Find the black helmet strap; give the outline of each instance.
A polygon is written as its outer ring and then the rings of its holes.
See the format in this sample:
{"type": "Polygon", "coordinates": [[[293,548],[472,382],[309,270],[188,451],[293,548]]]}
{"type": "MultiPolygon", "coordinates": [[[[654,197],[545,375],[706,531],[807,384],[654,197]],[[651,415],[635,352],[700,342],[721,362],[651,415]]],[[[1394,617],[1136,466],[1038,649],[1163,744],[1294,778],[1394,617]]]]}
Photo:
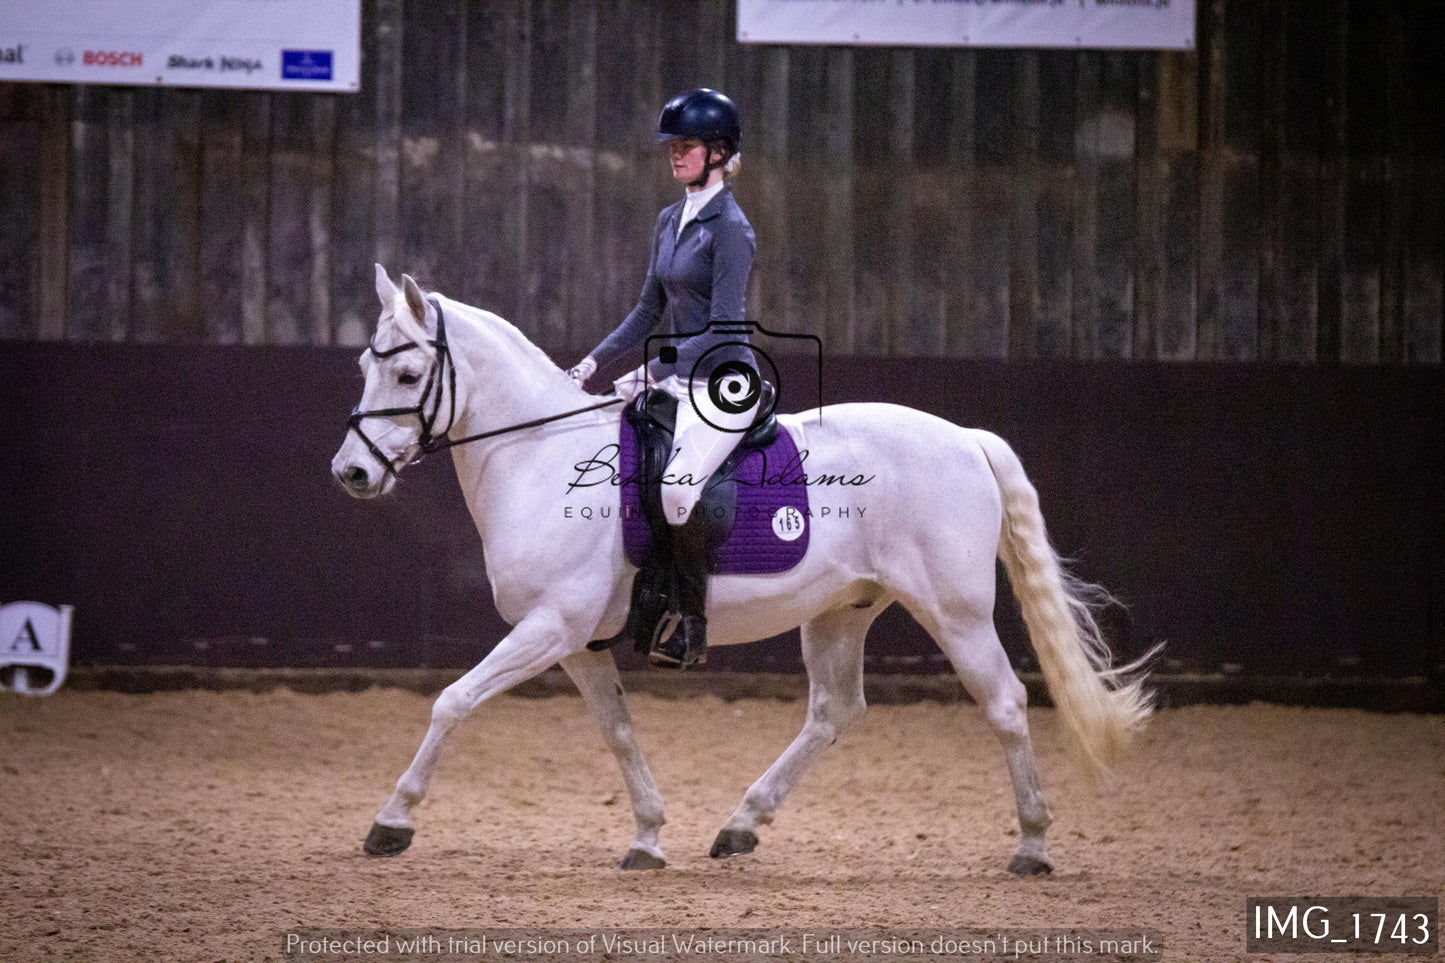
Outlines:
{"type": "Polygon", "coordinates": [[[687,186],[699,189],[705,188],[713,170],[724,166],[729,162],[736,152],[731,143],[724,139],[704,139],[703,144],[705,151],[704,167],[699,177],[687,186]],[[712,157],[715,150],[720,151],[721,159],[713,162],[712,157]]]}

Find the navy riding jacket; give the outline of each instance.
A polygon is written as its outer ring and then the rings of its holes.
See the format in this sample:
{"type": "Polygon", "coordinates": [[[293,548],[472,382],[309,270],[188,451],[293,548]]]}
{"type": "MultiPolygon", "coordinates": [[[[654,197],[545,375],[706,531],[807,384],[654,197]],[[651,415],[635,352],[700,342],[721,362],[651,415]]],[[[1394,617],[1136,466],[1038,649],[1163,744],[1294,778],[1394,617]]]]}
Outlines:
{"type": "Polygon", "coordinates": [[[664,209],[658,216],[648,271],[638,303],[625,320],[590,353],[601,370],[640,345],[650,333],[672,336],[664,344],[675,346],[679,352],[675,364],[663,364],[658,357],[659,342],[653,341],[649,369],[654,383],[674,374],[685,380],[692,376],[706,378],[721,361],[739,360],[757,369],[752,351],[742,343],[709,350],[730,341],[748,342],[747,334],[725,334],[707,329],[709,325],[745,321],[746,292],[756,244],[754,230],[726,186],[678,233],[677,226],[684,207],[683,199],[664,209]],[[707,364],[693,371],[705,354],[707,364]]]}

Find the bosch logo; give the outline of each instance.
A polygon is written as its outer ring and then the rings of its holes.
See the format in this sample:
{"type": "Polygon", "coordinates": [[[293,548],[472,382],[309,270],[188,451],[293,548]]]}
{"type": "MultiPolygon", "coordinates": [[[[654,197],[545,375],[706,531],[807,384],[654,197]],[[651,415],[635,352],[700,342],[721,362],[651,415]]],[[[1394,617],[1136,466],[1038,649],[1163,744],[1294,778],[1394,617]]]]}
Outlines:
{"type": "Polygon", "coordinates": [[[114,67],[139,67],[143,65],[143,55],[139,52],[113,51],[96,51],[86,50],[83,55],[83,64],[87,66],[114,67]]]}
{"type": "Polygon", "coordinates": [[[59,48],[54,55],[56,65],[63,67],[71,66],[76,61],[76,55],[72,48],[59,48]]]}

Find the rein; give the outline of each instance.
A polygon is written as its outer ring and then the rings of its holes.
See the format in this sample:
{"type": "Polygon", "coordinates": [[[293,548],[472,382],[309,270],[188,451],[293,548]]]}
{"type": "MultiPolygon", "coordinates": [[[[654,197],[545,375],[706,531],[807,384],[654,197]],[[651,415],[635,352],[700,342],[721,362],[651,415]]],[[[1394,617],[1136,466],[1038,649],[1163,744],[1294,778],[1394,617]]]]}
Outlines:
{"type": "MultiPolygon", "coordinates": [[[[418,462],[426,455],[456,446],[542,425],[624,402],[624,398],[616,397],[599,403],[456,439],[446,437],[456,418],[456,370],[447,344],[443,309],[435,298],[428,298],[437,315],[437,336],[430,343],[435,349],[435,356],[419,401],[415,406],[353,411],[347,421],[348,429],[356,432],[379,463],[393,476],[406,465],[418,462]],[[401,453],[399,464],[386,457],[360,426],[364,418],[415,415],[421,423],[421,433],[416,442],[401,453]],[[449,418],[447,427],[439,436],[432,433],[441,406],[444,377],[450,392],[449,418]],[[428,414],[427,405],[434,390],[435,396],[428,414]]],[[[384,359],[421,346],[415,341],[409,341],[381,352],[376,348],[373,337],[370,348],[375,359],[384,359]]]]}

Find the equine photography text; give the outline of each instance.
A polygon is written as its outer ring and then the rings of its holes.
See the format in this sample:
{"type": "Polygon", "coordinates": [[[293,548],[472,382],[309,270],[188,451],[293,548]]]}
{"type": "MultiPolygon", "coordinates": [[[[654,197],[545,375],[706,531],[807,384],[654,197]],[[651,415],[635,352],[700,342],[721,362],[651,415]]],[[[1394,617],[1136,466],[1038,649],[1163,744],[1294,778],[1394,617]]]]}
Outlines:
{"type": "MultiPolygon", "coordinates": [[[[609,520],[615,518],[631,518],[637,514],[631,506],[622,507],[609,503],[597,505],[562,506],[563,517],[568,519],[597,520],[609,520]]],[[[810,506],[802,513],[809,519],[835,520],[864,519],[868,506],[856,504],[840,504],[836,505],[810,506]]],[[[712,516],[725,519],[730,513],[735,520],[742,517],[757,518],[761,516],[761,510],[755,506],[746,507],[735,506],[730,510],[719,507],[712,509],[712,516]]],[[[692,509],[698,511],[705,509],[692,509]]]]}

